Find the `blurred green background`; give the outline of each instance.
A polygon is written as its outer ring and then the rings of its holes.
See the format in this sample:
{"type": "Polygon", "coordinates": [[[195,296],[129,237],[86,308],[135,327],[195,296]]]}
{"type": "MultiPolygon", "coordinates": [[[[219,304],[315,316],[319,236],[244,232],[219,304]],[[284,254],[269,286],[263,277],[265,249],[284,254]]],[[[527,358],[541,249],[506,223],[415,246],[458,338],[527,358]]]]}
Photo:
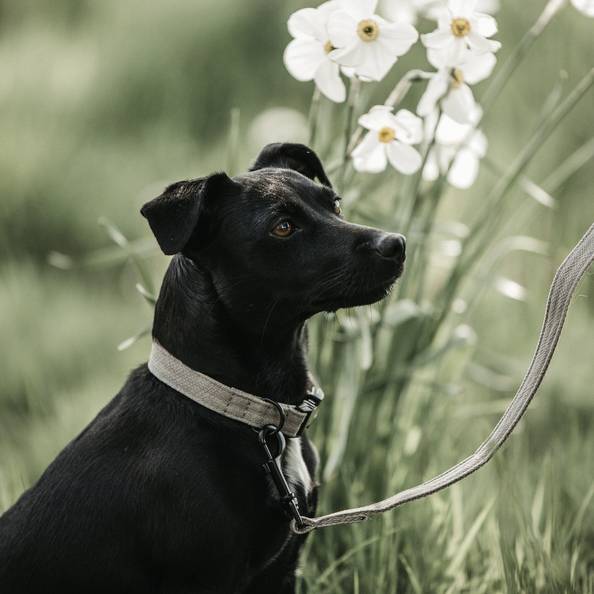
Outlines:
{"type": "MultiPolygon", "coordinates": [[[[57,453],[120,388],[130,368],[146,360],[149,344],[147,337],[120,353],[116,345],[150,325],[152,312],[135,289],[138,272],[97,221],[103,216],[117,225],[152,272],[157,287],[166,261],[157,251],[138,209],[171,181],[231,168],[231,174],[247,167],[263,143],[278,139],[303,140],[312,86],[292,80],[282,64],[288,14],[308,4],[291,0],[155,0],[100,0],[4,1],[0,2],[0,322],[2,349],[0,368],[0,510],[11,504],[57,453]]],[[[594,455],[593,357],[594,281],[590,272],[574,302],[552,368],[526,419],[496,461],[460,486],[363,527],[330,529],[311,538],[299,586],[311,592],[594,591],[594,525],[592,511],[594,455]]],[[[508,233],[532,236],[546,243],[546,256],[515,252],[498,263],[494,272],[527,287],[522,300],[510,299],[487,286],[469,321],[477,342],[451,356],[440,379],[444,386],[423,409],[401,409],[406,423],[387,454],[366,427],[364,434],[353,425],[343,467],[322,492],[322,511],[368,501],[429,476],[468,454],[483,438],[515,390],[535,345],[549,282],[557,265],[594,219],[594,167],[591,159],[554,192],[558,208],[546,209],[517,189],[510,206],[508,233]],[[400,469],[395,477],[384,476],[386,456],[400,469]],[[359,459],[357,442],[374,451],[359,459]]],[[[594,63],[594,22],[568,6],[539,40],[485,121],[491,162],[504,169],[523,146],[555,84],[566,94],[594,63]]],[[[594,98],[590,91],[543,148],[527,173],[534,181],[544,184],[550,171],[594,135],[594,98]]],[[[506,1],[498,15],[501,63],[542,9],[544,1],[506,1]]],[[[448,194],[439,221],[455,221],[461,209],[471,213],[498,176],[485,167],[477,184],[468,192],[448,194]]],[[[427,65],[419,45],[394,68],[388,80],[365,91],[378,102],[408,68],[427,65]]],[[[318,148],[328,159],[342,140],[340,129],[329,127],[318,148]]],[[[339,122],[345,108],[322,104],[322,117],[339,122]]]]}

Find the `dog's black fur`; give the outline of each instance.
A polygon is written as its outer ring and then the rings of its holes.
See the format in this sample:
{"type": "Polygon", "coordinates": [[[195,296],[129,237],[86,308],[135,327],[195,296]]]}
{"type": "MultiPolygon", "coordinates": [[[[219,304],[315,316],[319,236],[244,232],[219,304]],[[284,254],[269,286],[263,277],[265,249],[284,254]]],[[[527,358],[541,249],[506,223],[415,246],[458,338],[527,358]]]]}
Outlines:
{"type": "MultiPolygon", "coordinates": [[[[67,446],[33,486],[0,519],[0,593],[5,594],[87,594],[292,593],[298,553],[304,537],[293,535],[276,499],[276,492],[260,467],[264,458],[252,429],[204,409],[157,380],[144,365],[134,371],[120,392],[82,433],[67,446]]],[[[165,254],[176,254],[167,270],[155,311],[153,336],[168,350],[186,364],[226,384],[289,404],[302,401],[308,380],[303,323],[316,312],[370,303],[384,296],[402,270],[405,243],[401,236],[347,223],[339,216],[335,194],[316,154],[303,145],[277,144],[266,146],[250,172],[231,179],[221,172],[202,179],[175,183],[141,209],[165,254]],[[295,231],[283,239],[272,232],[282,221],[290,221],[295,231]]],[[[315,493],[298,490],[299,506],[306,516],[315,512],[315,493]]],[[[315,472],[316,454],[305,436],[300,447],[312,477],[315,472]]]]}

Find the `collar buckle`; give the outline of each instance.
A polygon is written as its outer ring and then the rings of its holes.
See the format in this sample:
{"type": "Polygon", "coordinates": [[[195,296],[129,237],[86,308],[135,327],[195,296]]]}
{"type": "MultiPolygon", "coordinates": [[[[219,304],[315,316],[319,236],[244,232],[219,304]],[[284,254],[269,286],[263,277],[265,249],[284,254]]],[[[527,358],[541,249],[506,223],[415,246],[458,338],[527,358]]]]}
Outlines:
{"type": "Polygon", "coordinates": [[[302,435],[306,428],[310,426],[317,416],[318,408],[319,404],[324,400],[324,393],[321,388],[313,384],[308,390],[306,394],[306,398],[296,407],[298,411],[306,414],[297,432],[296,436],[298,437],[302,435]]]}

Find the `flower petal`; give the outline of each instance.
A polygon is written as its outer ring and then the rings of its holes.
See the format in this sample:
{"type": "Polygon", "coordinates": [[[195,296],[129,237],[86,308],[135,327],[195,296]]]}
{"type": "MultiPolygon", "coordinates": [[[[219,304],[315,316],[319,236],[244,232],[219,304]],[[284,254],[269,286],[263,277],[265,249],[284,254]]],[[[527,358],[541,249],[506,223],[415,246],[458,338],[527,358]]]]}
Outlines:
{"type": "Polygon", "coordinates": [[[385,126],[393,126],[393,123],[391,115],[392,108],[384,105],[377,105],[372,107],[369,112],[361,116],[358,121],[359,125],[371,131],[378,131],[385,126]]]}
{"type": "Polygon", "coordinates": [[[317,70],[322,62],[327,58],[321,43],[312,38],[304,39],[295,39],[290,42],[285,50],[283,58],[286,68],[293,77],[301,81],[308,81],[313,79],[317,70]]]}
{"type": "Polygon", "coordinates": [[[369,132],[358,146],[354,150],[352,154],[354,168],[358,171],[363,171],[373,173],[378,173],[386,169],[387,162],[385,145],[379,141],[376,132],[369,132]]]}
{"type": "Polygon", "coordinates": [[[347,78],[352,79],[356,77],[355,70],[353,67],[345,66],[341,66],[340,68],[343,75],[345,75],[347,78]]]}
{"type": "Polygon", "coordinates": [[[351,45],[359,40],[357,34],[357,22],[352,16],[343,10],[339,10],[331,13],[328,20],[327,29],[329,38],[333,46],[337,48],[343,48],[351,45]]]}
{"type": "Polygon", "coordinates": [[[397,56],[401,56],[409,51],[411,47],[418,40],[419,35],[416,29],[411,25],[404,23],[389,23],[381,19],[379,41],[386,47],[397,56]]]}
{"type": "Polygon", "coordinates": [[[477,0],[449,0],[448,5],[450,12],[453,17],[464,17],[468,18],[472,16],[476,8],[477,0]]]}
{"type": "Polygon", "coordinates": [[[471,125],[467,124],[460,124],[443,112],[436,131],[436,140],[439,145],[458,145],[466,139],[471,131],[471,125]]]}
{"type": "MultiPolygon", "coordinates": [[[[437,109],[425,116],[424,119],[424,138],[429,141],[430,141],[438,123],[439,113],[437,109]]],[[[443,119],[443,113],[442,116],[443,119]]]]}
{"type": "Polygon", "coordinates": [[[402,0],[398,1],[388,0],[383,2],[381,13],[385,15],[390,21],[394,22],[407,23],[413,25],[416,23],[419,9],[418,2],[414,0],[402,0]]]}
{"type": "Polygon", "coordinates": [[[428,48],[438,49],[442,49],[448,46],[452,41],[452,32],[446,29],[438,28],[433,32],[421,35],[421,39],[423,44],[428,48]]]}
{"type": "Polygon", "coordinates": [[[348,12],[353,18],[361,20],[362,19],[368,18],[374,14],[377,6],[378,0],[339,0],[342,9],[348,12]]]}
{"type": "Polygon", "coordinates": [[[477,130],[472,136],[469,141],[467,145],[468,149],[473,151],[479,158],[485,157],[488,147],[488,143],[487,139],[485,135],[481,130],[477,130]]]}
{"type": "Polygon", "coordinates": [[[474,50],[478,53],[485,53],[489,52],[493,53],[499,50],[501,46],[500,42],[484,38],[484,37],[473,31],[471,31],[466,38],[468,42],[469,47],[474,50]]]}
{"type": "Polygon", "coordinates": [[[423,123],[422,119],[406,109],[401,109],[394,116],[394,120],[396,127],[398,140],[407,144],[417,144],[421,142],[423,138],[423,123]]]}
{"type": "Polygon", "coordinates": [[[327,58],[319,67],[315,74],[315,83],[322,93],[329,99],[337,103],[344,102],[346,98],[346,88],[339,74],[339,65],[334,63],[327,58]]]}
{"type": "Polygon", "coordinates": [[[452,36],[450,45],[445,48],[443,58],[448,67],[456,67],[463,62],[469,51],[466,45],[465,38],[460,38],[452,36]]]}
{"type": "Polygon", "coordinates": [[[473,152],[463,147],[458,153],[453,163],[448,176],[449,183],[455,187],[461,189],[469,189],[474,183],[478,175],[479,167],[479,159],[473,152]]]}
{"type": "Polygon", "coordinates": [[[498,29],[496,20],[491,16],[486,14],[476,13],[474,16],[473,23],[476,31],[482,36],[487,38],[492,36],[497,33],[498,29]]]}
{"type": "Polygon", "coordinates": [[[332,51],[329,55],[330,59],[343,66],[354,68],[356,74],[356,67],[364,61],[365,56],[363,47],[361,43],[355,42],[345,47],[332,51]]]}
{"type": "Polygon", "coordinates": [[[444,58],[444,53],[439,50],[431,48],[427,48],[427,58],[429,62],[432,66],[438,70],[449,67],[444,58]]]}
{"type": "Polygon", "coordinates": [[[571,0],[574,7],[585,15],[589,17],[594,17],[594,0],[571,0]]]}
{"type": "Polygon", "coordinates": [[[426,117],[432,113],[435,109],[439,100],[445,96],[450,84],[449,75],[445,70],[441,72],[437,72],[428,82],[426,89],[419,102],[417,109],[417,113],[422,117],[426,117]]]}
{"type": "Polygon", "coordinates": [[[436,152],[439,170],[444,173],[448,170],[452,161],[456,155],[458,147],[435,145],[436,152]]]}
{"type": "Polygon", "coordinates": [[[423,16],[431,20],[438,22],[441,26],[445,27],[449,26],[451,19],[451,15],[448,9],[446,4],[441,2],[437,3],[430,3],[424,8],[423,12],[423,16]]]}
{"type": "Polygon", "coordinates": [[[416,149],[409,145],[404,144],[398,141],[392,141],[387,148],[387,155],[389,160],[393,167],[403,174],[408,175],[415,173],[420,167],[422,163],[422,157],[416,149]]]}
{"type": "Polygon", "coordinates": [[[425,181],[435,181],[439,174],[439,170],[438,163],[436,155],[436,149],[432,148],[427,156],[425,165],[423,169],[422,176],[425,181]]]}
{"type": "Polygon", "coordinates": [[[321,14],[324,19],[325,24],[327,24],[328,16],[333,12],[340,9],[340,4],[339,0],[329,0],[317,6],[317,11],[321,14]]]}
{"type": "Polygon", "coordinates": [[[361,62],[355,66],[358,75],[376,81],[382,80],[392,67],[398,58],[387,48],[379,40],[367,43],[363,42],[359,43],[359,52],[362,57],[361,62]]]}
{"type": "Polygon", "coordinates": [[[468,85],[463,84],[459,87],[451,90],[442,102],[443,111],[454,120],[462,124],[467,124],[471,123],[471,115],[474,109],[475,103],[473,93],[468,85]]]}
{"type": "Polygon", "coordinates": [[[289,32],[294,38],[307,37],[313,37],[321,41],[324,34],[324,24],[318,12],[315,8],[303,8],[290,15],[287,23],[289,32]]]}
{"type": "Polygon", "coordinates": [[[477,3],[476,9],[478,12],[490,14],[495,14],[499,11],[500,7],[500,0],[479,0],[477,3]]]}
{"type": "Polygon", "coordinates": [[[496,57],[491,53],[476,54],[469,52],[466,56],[463,63],[459,67],[463,73],[464,81],[469,84],[475,84],[489,77],[491,74],[496,64],[496,57]]]}

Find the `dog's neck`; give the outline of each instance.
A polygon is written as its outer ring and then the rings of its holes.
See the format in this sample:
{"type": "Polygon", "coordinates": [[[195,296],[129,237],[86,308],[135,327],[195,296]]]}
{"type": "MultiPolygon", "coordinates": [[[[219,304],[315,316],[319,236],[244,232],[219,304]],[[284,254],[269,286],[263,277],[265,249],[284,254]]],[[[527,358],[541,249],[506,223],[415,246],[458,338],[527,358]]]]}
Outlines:
{"type": "Polygon", "coordinates": [[[218,295],[209,273],[185,256],[177,255],[173,259],[166,273],[155,309],[153,336],[165,349],[188,366],[225,384],[254,394],[294,405],[302,401],[309,382],[303,322],[290,327],[261,329],[252,332],[240,327],[232,319],[218,295]]]}

